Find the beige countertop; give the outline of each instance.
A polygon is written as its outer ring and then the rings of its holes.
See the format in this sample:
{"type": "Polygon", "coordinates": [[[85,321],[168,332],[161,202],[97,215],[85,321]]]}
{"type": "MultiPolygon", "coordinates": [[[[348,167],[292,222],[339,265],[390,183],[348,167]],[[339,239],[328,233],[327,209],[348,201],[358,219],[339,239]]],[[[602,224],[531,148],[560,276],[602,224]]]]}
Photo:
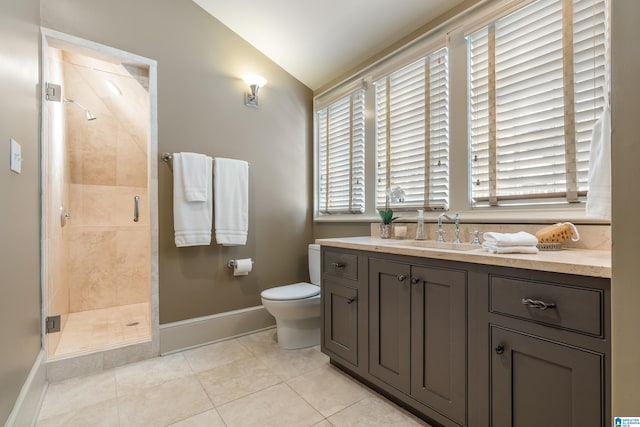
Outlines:
{"type": "MultiPolygon", "coordinates": [[[[521,268],[526,269],[598,277],[611,278],[611,252],[600,250],[576,249],[564,249],[557,251],[541,251],[536,254],[492,254],[479,247],[475,249],[461,251],[448,249],[453,244],[444,244],[444,248],[419,247],[420,242],[409,240],[383,239],[368,236],[358,237],[317,239],[315,243],[325,246],[363,250],[374,252],[387,253],[481,264],[521,268]]],[[[469,245],[463,244],[462,247],[469,248],[469,245]]],[[[433,244],[427,241],[425,245],[433,244]]]]}

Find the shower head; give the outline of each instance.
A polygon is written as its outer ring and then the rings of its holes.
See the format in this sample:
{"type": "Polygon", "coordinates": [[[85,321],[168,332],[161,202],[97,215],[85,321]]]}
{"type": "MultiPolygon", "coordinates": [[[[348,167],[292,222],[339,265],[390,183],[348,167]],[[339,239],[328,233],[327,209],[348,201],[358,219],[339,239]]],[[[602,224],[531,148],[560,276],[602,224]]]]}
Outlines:
{"type": "Polygon", "coordinates": [[[66,102],[74,104],[81,108],[85,111],[86,117],[88,121],[96,120],[96,116],[88,109],[78,102],[74,100],[66,98],[62,98],[63,101],[66,102]]]}

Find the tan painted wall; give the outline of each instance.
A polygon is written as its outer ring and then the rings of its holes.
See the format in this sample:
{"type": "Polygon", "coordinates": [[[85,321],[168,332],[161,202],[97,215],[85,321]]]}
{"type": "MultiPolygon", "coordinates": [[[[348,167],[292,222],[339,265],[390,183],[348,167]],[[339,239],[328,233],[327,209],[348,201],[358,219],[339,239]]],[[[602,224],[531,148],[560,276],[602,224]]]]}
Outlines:
{"type": "Polygon", "coordinates": [[[39,98],[38,84],[39,62],[38,42],[39,4],[38,0],[0,1],[0,92],[2,96],[0,103],[0,221],[0,338],[0,424],[4,425],[40,348],[40,314],[39,231],[40,227],[39,194],[39,152],[38,148],[39,98]],[[13,136],[22,146],[22,174],[17,174],[9,171],[9,140],[13,136]]]}
{"type": "Polygon", "coordinates": [[[250,163],[250,192],[249,237],[247,246],[231,248],[213,244],[209,247],[176,248],[173,242],[172,174],[165,163],[159,161],[159,204],[160,322],[165,323],[260,305],[260,291],[273,286],[307,279],[307,244],[311,242],[312,92],[191,1],[159,0],[112,0],[62,0],[41,3],[42,26],[150,58],[158,61],[158,92],[159,152],[193,151],[215,156],[243,159],[250,163]],[[246,87],[239,76],[249,72],[265,75],[269,83],[260,90],[260,109],[244,107],[243,98],[246,87]],[[254,270],[248,277],[234,278],[226,265],[229,259],[252,257],[255,261],[254,270]]]}
{"type": "Polygon", "coordinates": [[[640,255],[640,235],[639,229],[640,207],[640,167],[640,126],[638,102],[640,98],[640,29],[638,22],[640,15],[640,2],[631,0],[611,0],[612,28],[611,32],[612,80],[612,189],[612,328],[613,416],[627,416],[640,417],[640,334],[639,330],[640,282],[638,274],[638,259],[640,255]]]}

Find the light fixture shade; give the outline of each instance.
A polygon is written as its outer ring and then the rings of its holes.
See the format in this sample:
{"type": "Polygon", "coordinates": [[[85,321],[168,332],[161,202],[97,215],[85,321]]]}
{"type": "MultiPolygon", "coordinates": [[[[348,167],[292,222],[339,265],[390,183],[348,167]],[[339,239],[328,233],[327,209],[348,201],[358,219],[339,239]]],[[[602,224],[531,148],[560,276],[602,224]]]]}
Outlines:
{"type": "Polygon", "coordinates": [[[242,76],[242,78],[246,84],[250,87],[254,85],[258,87],[263,87],[267,82],[266,78],[263,77],[258,75],[252,74],[246,74],[242,76]]]}

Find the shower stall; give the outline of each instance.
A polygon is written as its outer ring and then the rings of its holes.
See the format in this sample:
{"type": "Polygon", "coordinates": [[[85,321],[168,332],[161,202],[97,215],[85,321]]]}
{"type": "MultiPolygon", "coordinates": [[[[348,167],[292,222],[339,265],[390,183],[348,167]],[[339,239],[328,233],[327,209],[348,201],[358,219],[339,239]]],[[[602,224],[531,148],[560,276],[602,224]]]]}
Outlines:
{"type": "MultiPolygon", "coordinates": [[[[45,98],[43,102],[43,315],[45,319],[44,344],[48,362],[141,344],[151,344],[157,331],[157,267],[156,180],[152,179],[156,149],[150,89],[150,67],[67,43],[59,43],[55,37],[42,37],[47,42],[43,49],[45,98]]],[[[152,355],[158,345],[147,345],[142,352],[152,355]]]]}

